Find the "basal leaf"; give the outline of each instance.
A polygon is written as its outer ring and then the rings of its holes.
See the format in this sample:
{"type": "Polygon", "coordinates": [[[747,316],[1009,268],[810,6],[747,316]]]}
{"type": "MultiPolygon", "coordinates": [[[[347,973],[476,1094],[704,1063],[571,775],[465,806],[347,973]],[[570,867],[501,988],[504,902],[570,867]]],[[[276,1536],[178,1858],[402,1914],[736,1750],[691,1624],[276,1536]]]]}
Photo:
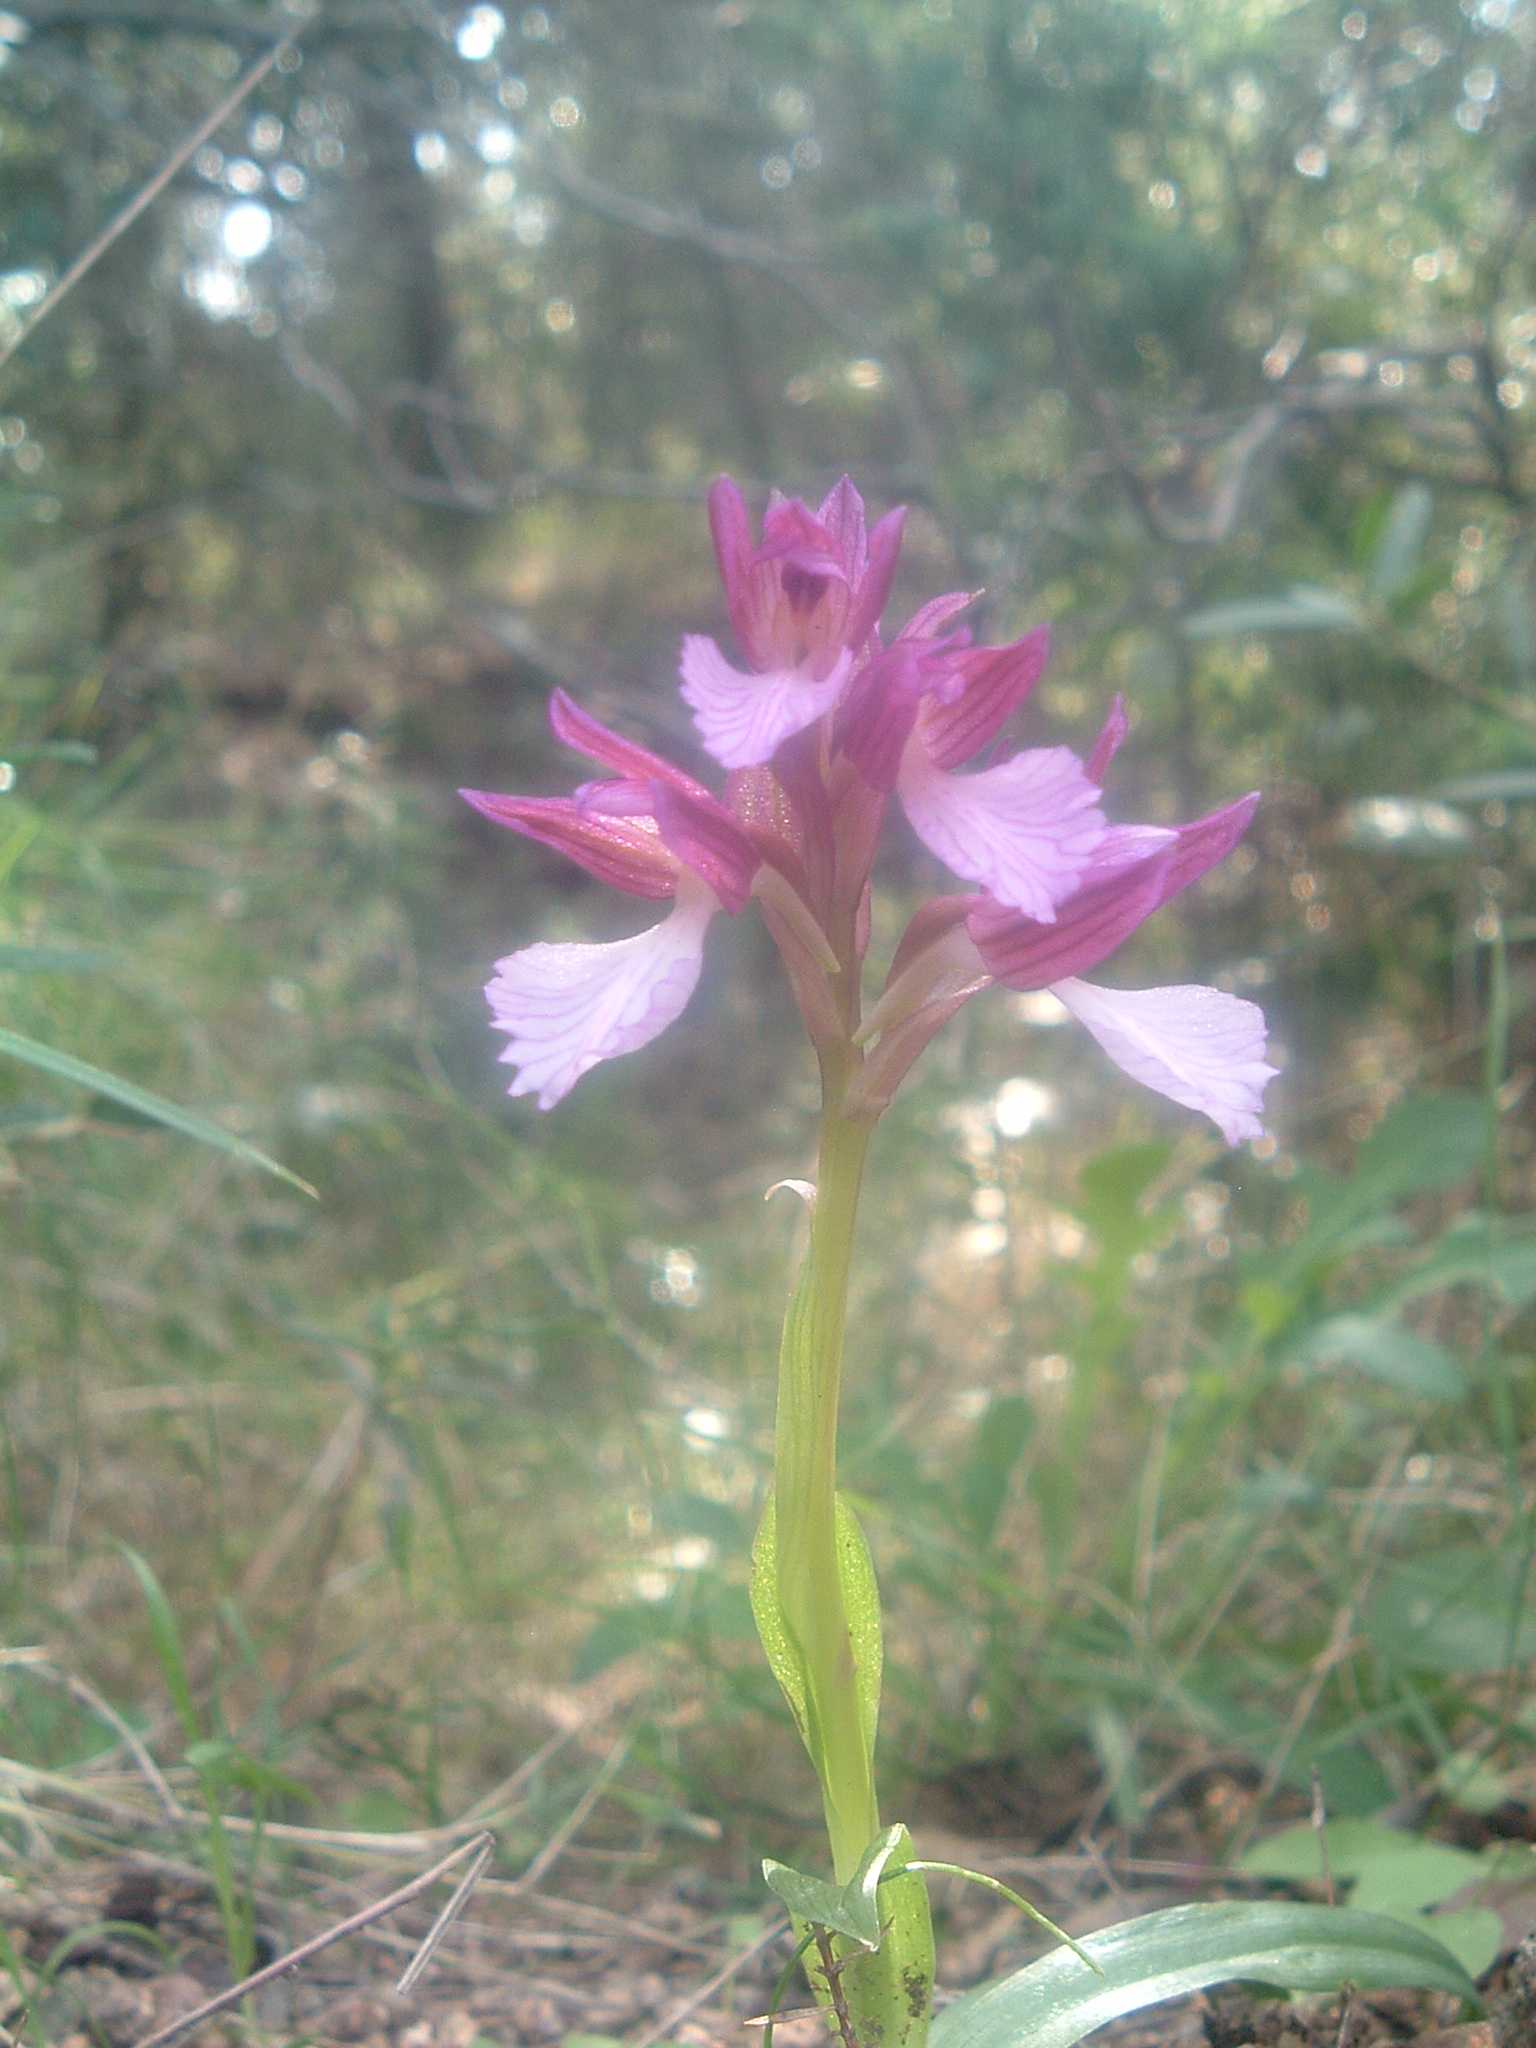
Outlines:
{"type": "Polygon", "coordinates": [[[1227,1902],[1184,1906],[1156,1912],[1091,1935],[1082,1944],[1105,1974],[1096,1977],[1070,1950],[1060,1949],[1009,1977],[971,1992],[935,2016],[931,2048],[1072,2048],[1098,2028],[1129,2013],[1230,1980],[1253,1981],[1302,1991],[1333,1991],[1348,1983],[1365,1989],[1399,1986],[1439,1989],[1472,2001],[1476,1986],[1456,1958],[1429,1934],[1391,1918],[1345,1909],[1286,1903],[1227,1902]]]}

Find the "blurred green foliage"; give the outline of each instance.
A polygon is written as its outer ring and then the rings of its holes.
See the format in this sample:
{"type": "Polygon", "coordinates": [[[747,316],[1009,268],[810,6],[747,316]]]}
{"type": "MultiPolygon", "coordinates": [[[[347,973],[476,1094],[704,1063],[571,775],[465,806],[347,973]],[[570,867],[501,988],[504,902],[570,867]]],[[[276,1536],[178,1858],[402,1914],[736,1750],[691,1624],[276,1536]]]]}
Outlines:
{"type": "MultiPolygon", "coordinates": [[[[640,736],[688,750],[673,684],[677,633],[721,626],[701,497],[718,468],[808,494],[849,468],[874,500],[916,507],[900,604],[963,583],[992,638],[1051,617],[1059,648],[1036,727],[1082,743],[1122,687],[1138,721],[1112,791],[1117,816],[1182,817],[1258,784],[1267,802],[1240,858],[1135,945],[1131,979],[1215,978],[1265,1002],[1284,1056],[1272,1143],[1234,1159],[1003,1000],[962,1014],[881,1133],[857,1310],[846,1466],[890,1596],[889,1749],[969,1826],[1041,1827],[1040,1762],[1089,1744],[1101,1810],[1139,1826],[1193,1758],[1366,1815],[1465,1764],[1518,1788],[1536,1732],[1519,1700],[1531,1542],[1532,874],[1536,864],[1536,302],[1530,0],[1393,0],[1353,11],[1265,4],[563,0],[528,8],[338,0],[34,335],[26,323],[66,265],[295,15],[251,0],[33,0],[0,17],[0,345],[18,340],[0,395],[0,1024],[197,1114],[316,1183],[319,1205],[34,1064],[0,1063],[6,1630],[67,1647],[113,1698],[152,1700],[157,1666],[114,1543],[132,1543],[176,1616],[205,1780],[301,1786],[365,1825],[449,1818],[537,1739],[553,1688],[644,1699],[615,1827],[650,1839],[727,1811],[733,1840],[793,1835],[792,1750],[752,1647],[744,1584],[790,1235],[757,1192],[807,1160],[810,1077],[762,945],[724,933],[696,1005],[663,1045],[587,1082],[550,1123],[504,1105],[477,989],[493,956],[532,937],[605,932],[597,891],[456,810],[453,787],[563,788],[542,705],[558,681],[640,736]]],[[[18,1749],[60,1768],[100,1746],[102,1728],[10,1672],[18,1749]]],[[[911,847],[887,877],[898,904],[934,879],[911,847]]]]}

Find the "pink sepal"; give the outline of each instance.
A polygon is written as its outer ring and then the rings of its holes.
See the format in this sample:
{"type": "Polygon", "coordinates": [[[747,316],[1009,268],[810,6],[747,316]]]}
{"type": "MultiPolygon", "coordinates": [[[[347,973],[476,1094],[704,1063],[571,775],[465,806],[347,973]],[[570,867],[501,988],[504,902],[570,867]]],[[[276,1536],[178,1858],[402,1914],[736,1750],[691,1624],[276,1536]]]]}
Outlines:
{"type": "Polygon", "coordinates": [[[623,818],[591,811],[575,800],[524,798],[464,789],[459,794],[487,819],[559,852],[599,880],[626,893],[654,901],[674,895],[678,864],[655,834],[623,818]]]}
{"type": "Polygon", "coordinates": [[[508,1034],[509,1042],[499,1059],[519,1070],[508,1091],[513,1096],[536,1094],[540,1110],[551,1110],[593,1066],[647,1044],[677,1018],[693,993],[701,970],[704,933],[716,907],[711,894],[700,885],[681,890],[676,908],[662,923],[629,939],[606,944],[538,944],[500,960],[486,990],[494,1026],[508,1034]]]}
{"type": "Polygon", "coordinates": [[[960,679],[961,687],[950,701],[931,700],[923,709],[923,740],[936,767],[950,771],[972,760],[995,737],[1009,717],[1026,701],[1048,664],[1051,644],[1050,628],[1042,625],[1008,646],[967,649],[951,657],[947,665],[960,679]]]}
{"type": "Polygon", "coordinates": [[[856,674],[839,709],[834,735],[835,745],[873,788],[889,793],[896,787],[902,757],[918,716],[931,662],[921,643],[898,640],[868,661],[856,674]]]}
{"type": "Polygon", "coordinates": [[[1055,923],[1043,924],[984,898],[975,900],[966,927],[991,974],[1011,988],[1023,991],[1045,988],[1063,978],[1089,971],[1115,952],[1163,902],[1163,885],[1172,856],[1171,843],[1135,864],[1080,887],[1058,911],[1055,923]]]}
{"type": "Polygon", "coordinates": [[[708,795],[703,785],[674,764],[614,732],[577,704],[563,689],[555,689],[549,703],[549,720],[552,731],[563,744],[609,768],[617,776],[642,782],[659,780],[695,797],[708,795]]]}
{"type": "Polygon", "coordinates": [[[868,550],[864,501],[848,475],[844,474],[823,499],[813,516],[828,538],[841,564],[850,589],[863,577],[868,560],[868,550]]]}
{"type": "Polygon", "coordinates": [[[1116,693],[1109,713],[1088,759],[1087,767],[1090,777],[1102,786],[1109,766],[1130,730],[1124,694],[1116,693]]]}
{"type": "Polygon", "coordinates": [[[946,774],[932,766],[919,739],[905,751],[898,787],[909,819],[921,840],[957,875],[980,884],[1000,902],[1047,924],[1054,922],[1058,906],[1072,894],[1105,830],[1098,793],[1076,755],[1066,748],[1028,750],[995,767],[967,776],[946,774]]]}
{"type": "Polygon", "coordinates": [[[1176,828],[1177,843],[1169,868],[1162,901],[1166,902],[1228,856],[1244,835],[1260,802],[1260,792],[1251,793],[1193,822],[1176,828]]]}
{"type": "Polygon", "coordinates": [[[901,640],[931,638],[952,618],[975,602],[982,592],[978,590],[973,592],[958,592],[941,595],[922,605],[902,629],[899,636],[901,640]]]}
{"type": "Polygon", "coordinates": [[[846,645],[856,653],[862,648],[874,632],[889,596],[900,552],[907,508],[898,506],[882,517],[869,536],[867,564],[860,564],[843,636],[846,645]]]}
{"type": "Polygon", "coordinates": [[[991,984],[992,976],[963,927],[965,905],[976,899],[952,898],[925,906],[914,917],[897,950],[884,992],[859,1036],[876,1038],[850,1091],[849,1113],[878,1115],[887,1106],[910,1067],[933,1036],[966,1001],[991,984]]]}
{"type": "Polygon", "coordinates": [[[912,1066],[941,1028],[971,997],[990,986],[990,979],[983,974],[965,986],[941,994],[882,1035],[850,1089],[847,1104],[850,1116],[874,1118],[884,1111],[912,1066]]]}
{"type": "Polygon", "coordinates": [[[741,646],[751,649],[755,630],[755,615],[750,584],[750,568],[753,549],[749,517],[741,491],[730,477],[721,475],[708,492],[708,518],[719,571],[734,632],[741,646]]]}
{"type": "Polygon", "coordinates": [[[725,768],[736,769],[766,764],[785,740],[810,725],[832,708],[842,691],[853,657],[843,649],[825,676],[816,680],[793,671],[761,674],[747,674],[734,669],[711,638],[693,633],[684,637],[681,662],[682,696],[694,713],[695,722],[707,751],[725,768]]]}
{"type": "Polygon", "coordinates": [[[661,839],[670,852],[697,877],[707,883],[727,911],[738,915],[746,906],[762,856],[742,827],[718,801],[708,796],[696,797],[661,784],[655,784],[653,814],[661,839]]]}
{"type": "Polygon", "coordinates": [[[1230,1145],[1264,1135],[1260,1114],[1264,1089],[1277,1070],[1266,1062],[1265,1020],[1257,1005],[1204,986],[1179,986],[1127,991],[1106,990],[1072,978],[1053,983],[1053,991],[1124,1073],[1172,1100],[1211,1117],[1230,1145]]]}

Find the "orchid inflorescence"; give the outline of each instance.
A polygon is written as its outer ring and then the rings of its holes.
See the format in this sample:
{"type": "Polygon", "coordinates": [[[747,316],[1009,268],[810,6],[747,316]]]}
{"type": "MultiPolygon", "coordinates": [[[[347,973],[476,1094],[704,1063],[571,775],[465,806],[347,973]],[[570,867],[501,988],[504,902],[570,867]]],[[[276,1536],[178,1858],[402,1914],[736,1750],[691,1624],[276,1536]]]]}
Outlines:
{"type": "Polygon", "coordinates": [[[766,1859],[764,1880],[788,1909],[795,1946],[774,2003],[799,1959],[828,2030],[847,2048],[1069,2048],[1119,2013],[1232,1976],[1325,1990],[1343,1982],[1426,1984],[1470,1995],[1462,1967],[1427,1933],[1349,1909],[1243,1902],[1181,1905],[1074,1942],[998,1880],[921,1857],[905,1825],[883,1823],[875,1769],[883,1661],[879,1584],[854,1503],[838,1491],[838,1420],[859,1199],[875,1124],[924,1047],[955,1010],[988,987],[1051,991],[1129,1076],[1213,1120],[1229,1144],[1258,1136],[1267,1065],[1264,1018],[1252,1003],[1206,986],[1113,989],[1085,979],[1154,912],[1234,850],[1257,806],[1252,793],[1178,828],[1107,823],[1102,788],[1129,726],[1119,697],[1085,759],[1063,745],[1009,751],[1000,737],[1045,670],[1050,635],[1041,627],[1004,646],[978,646],[961,620],[974,592],[932,599],[889,641],[880,626],[896,568],[905,514],[893,510],[867,532],[862,499],[845,477],[817,508],[774,496],[755,542],[741,491],[722,477],[708,495],[715,547],[742,669],[703,634],[683,638],[680,687],[704,747],[726,774],[722,793],[605,726],[558,690],[550,708],[555,735],[605,771],[564,798],[463,793],[487,817],[562,853],[617,890],[672,905],[652,928],[608,944],[536,943],[499,961],[487,992],[517,1095],[553,1108],[594,1065],[648,1043],[681,1013],[698,982],[708,924],[758,903],[822,1067],[820,1132],[807,1223],[782,1330],[772,1464],[750,1566],[750,1604],[765,1654],[819,1783],[832,1879],[766,1859]],[[965,1875],[1007,1898],[1067,1946],[934,2012],[935,1945],[927,1877],[965,1875]],[[906,923],[875,1001],[862,1005],[875,855],[893,795],[918,839],[965,887],[923,903],[906,923]]]}
{"type": "Polygon", "coordinates": [[[738,916],[755,900],[782,955],[804,1021],[846,1116],[873,1123],[935,1031],[966,1001],[992,986],[1052,992],[1131,1078],[1213,1119],[1229,1144],[1261,1135],[1260,1104],[1267,1079],[1264,1017],[1254,1004],[1206,986],[1110,989],[1083,980],[1153,913],[1232,851],[1257,807],[1253,793],[1179,828],[1108,824],[1102,806],[1104,780],[1128,727],[1118,696],[1086,761],[1065,746],[1029,747],[966,773],[1028,699],[1050,655],[1044,626],[1002,647],[978,646],[958,619],[977,593],[946,594],[924,605],[888,643],[879,629],[898,559],[905,512],[898,507],[867,531],[861,495],[844,477],[817,508],[774,495],[755,545],[742,492],[724,476],[709,491],[710,524],[736,643],[748,666],[738,670],[709,636],[685,635],[680,686],[705,749],[726,773],[723,794],[608,728],[557,689],[549,713],[556,736],[607,771],[563,799],[462,792],[489,819],[559,851],[617,890],[674,905],[659,925],[614,943],[538,943],[500,959],[486,993],[515,1076],[509,1091],[553,1108],[594,1065],[649,1043],[680,1015],[698,983],[707,927],[719,911],[738,916]],[[930,900],[911,917],[869,1014],[860,1006],[873,862],[892,793],[921,842],[969,889],[930,900]]]}

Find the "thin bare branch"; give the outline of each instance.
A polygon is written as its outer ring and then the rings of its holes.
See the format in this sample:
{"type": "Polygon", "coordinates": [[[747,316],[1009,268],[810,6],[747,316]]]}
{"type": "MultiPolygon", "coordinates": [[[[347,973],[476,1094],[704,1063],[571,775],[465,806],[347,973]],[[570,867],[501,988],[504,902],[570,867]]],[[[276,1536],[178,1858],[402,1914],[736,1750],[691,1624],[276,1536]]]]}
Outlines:
{"type": "Polygon", "coordinates": [[[0,348],[1,370],[70,292],[161,193],[196,152],[241,105],[297,41],[300,29],[280,39],[243,76],[232,90],[184,140],[155,173],[86,247],[49,291],[7,346],[0,348]]]}
{"type": "MultiPolygon", "coordinates": [[[[136,2048],[164,2048],[221,2012],[235,2005],[255,1990],[295,1970],[337,1942],[363,1930],[422,1895],[458,1864],[470,1858],[472,1878],[478,1878],[495,1846],[495,1836],[487,1830],[460,1845],[430,1869],[392,1893],[333,1926],[136,2044],[136,2048]]],[[[472,1883],[468,1877],[458,1887],[449,1903],[454,1915],[461,1909],[472,1883]]],[[[422,1947],[428,1951],[439,1943],[446,1920],[441,1914],[422,1947]]],[[[414,1983],[419,1971],[414,1961],[407,1974],[414,1983]]]]}

